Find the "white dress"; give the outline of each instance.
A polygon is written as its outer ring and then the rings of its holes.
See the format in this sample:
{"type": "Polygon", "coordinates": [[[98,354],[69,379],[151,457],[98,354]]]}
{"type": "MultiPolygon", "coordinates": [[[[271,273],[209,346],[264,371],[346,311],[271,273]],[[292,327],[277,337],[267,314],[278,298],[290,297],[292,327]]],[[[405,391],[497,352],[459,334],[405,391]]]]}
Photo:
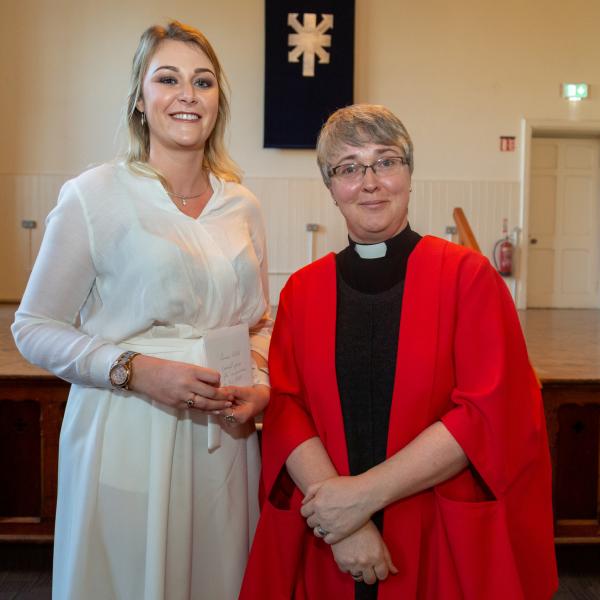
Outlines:
{"type": "Polygon", "coordinates": [[[245,322],[250,325],[252,349],[266,357],[270,332],[264,227],[258,201],[242,186],[210,177],[214,193],[198,220],[179,212],[157,180],[132,174],[124,165],[115,163],[97,167],[64,184],[57,206],[49,215],[44,240],[12,330],[23,356],[72,383],[60,437],[58,500],[54,554],[53,597],[57,600],[177,600],[181,599],[234,600],[237,596],[258,515],[257,490],[260,458],[254,428],[222,429],[220,447],[210,452],[207,447],[207,418],[197,411],[173,409],[132,392],[111,390],[108,380],[109,366],[126,348],[169,359],[203,364],[203,331],[245,322]]]}

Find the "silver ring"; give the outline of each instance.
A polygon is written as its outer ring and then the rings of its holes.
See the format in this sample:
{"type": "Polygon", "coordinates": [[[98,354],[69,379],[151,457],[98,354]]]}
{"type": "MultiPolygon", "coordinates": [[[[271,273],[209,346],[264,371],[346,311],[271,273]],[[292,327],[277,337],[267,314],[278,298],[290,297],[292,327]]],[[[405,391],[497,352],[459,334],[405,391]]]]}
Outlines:
{"type": "Polygon", "coordinates": [[[195,393],[190,400],[189,398],[186,402],[188,407],[189,408],[194,408],[195,404],[195,393]]]}
{"type": "Polygon", "coordinates": [[[351,577],[356,581],[358,582],[362,580],[363,578],[362,573],[360,572],[358,573],[351,573],[351,577]]]}
{"type": "Polygon", "coordinates": [[[322,526],[318,525],[315,527],[315,531],[318,535],[319,536],[323,538],[329,534],[329,532],[321,527],[322,526]]]}
{"type": "Polygon", "coordinates": [[[224,419],[226,423],[230,425],[234,425],[238,423],[238,422],[235,416],[234,410],[232,409],[230,414],[225,416],[224,419]]]}

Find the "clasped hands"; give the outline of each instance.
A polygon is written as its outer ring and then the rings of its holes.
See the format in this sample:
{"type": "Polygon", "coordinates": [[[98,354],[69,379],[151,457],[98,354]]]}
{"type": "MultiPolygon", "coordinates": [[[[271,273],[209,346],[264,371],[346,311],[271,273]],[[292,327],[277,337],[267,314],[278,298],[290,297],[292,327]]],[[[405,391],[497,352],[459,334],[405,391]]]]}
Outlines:
{"type": "Polygon", "coordinates": [[[232,425],[244,423],[260,413],[267,405],[269,398],[269,388],[263,385],[245,386],[230,386],[220,387],[220,376],[217,371],[201,366],[144,355],[140,355],[134,359],[133,375],[130,385],[130,389],[144,394],[154,400],[175,408],[188,408],[215,415],[226,417],[226,422],[232,425]]]}
{"type": "Polygon", "coordinates": [[[395,574],[399,571],[393,563],[388,549],[379,532],[371,520],[372,514],[378,510],[362,476],[348,477],[341,476],[324,480],[308,487],[300,512],[317,537],[321,537],[326,543],[330,544],[337,564],[341,571],[350,573],[354,580],[372,584],[378,580],[384,580],[390,572],[395,574]]]}

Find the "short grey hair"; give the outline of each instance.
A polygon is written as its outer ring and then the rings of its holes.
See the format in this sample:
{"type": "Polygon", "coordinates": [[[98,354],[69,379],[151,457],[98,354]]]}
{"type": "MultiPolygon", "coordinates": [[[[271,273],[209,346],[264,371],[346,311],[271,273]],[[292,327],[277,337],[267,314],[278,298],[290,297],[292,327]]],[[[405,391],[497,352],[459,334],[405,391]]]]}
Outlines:
{"type": "Polygon", "coordinates": [[[328,119],[321,129],[317,143],[317,162],[326,186],[331,187],[331,169],[334,165],[330,163],[331,157],[339,153],[343,145],[349,145],[357,147],[370,143],[396,146],[401,148],[408,163],[411,175],[414,169],[412,140],[402,122],[387,108],[381,105],[367,104],[355,104],[337,110],[328,119]]]}

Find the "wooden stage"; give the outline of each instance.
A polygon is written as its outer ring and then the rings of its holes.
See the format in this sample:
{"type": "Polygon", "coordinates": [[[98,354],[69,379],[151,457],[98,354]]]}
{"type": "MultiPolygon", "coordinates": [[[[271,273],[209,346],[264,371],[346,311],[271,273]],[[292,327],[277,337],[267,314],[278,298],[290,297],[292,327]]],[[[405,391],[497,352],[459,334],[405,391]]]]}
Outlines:
{"type": "Polygon", "coordinates": [[[520,317],[527,343],[531,361],[541,381],[553,469],[553,498],[555,518],[555,534],[557,543],[600,543],[600,310],[556,310],[536,309],[521,312],[520,317]]]}
{"type": "MultiPolygon", "coordinates": [[[[554,502],[556,521],[556,542],[561,543],[600,543],[600,479],[599,475],[600,433],[600,310],[536,310],[521,311],[520,316],[532,363],[542,383],[554,475],[554,502]]],[[[0,465],[0,540],[51,540],[55,506],[58,435],[69,385],[43,370],[28,364],[16,349],[9,329],[16,305],[0,304],[0,465]]]]}
{"type": "Polygon", "coordinates": [[[0,466],[0,541],[51,541],[53,536],[56,501],[56,476],[58,460],[58,442],[60,426],[70,385],[44,370],[31,365],[21,357],[14,344],[10,328],[17,305],[0,304],[0,466]]]}
{"type": "Polygon", "coordinates": [[[526,339],[531,361],[542,383],[573,382],[600,382],[600,310],[565,310],[532,309],[518,312],[526,339]]]}

